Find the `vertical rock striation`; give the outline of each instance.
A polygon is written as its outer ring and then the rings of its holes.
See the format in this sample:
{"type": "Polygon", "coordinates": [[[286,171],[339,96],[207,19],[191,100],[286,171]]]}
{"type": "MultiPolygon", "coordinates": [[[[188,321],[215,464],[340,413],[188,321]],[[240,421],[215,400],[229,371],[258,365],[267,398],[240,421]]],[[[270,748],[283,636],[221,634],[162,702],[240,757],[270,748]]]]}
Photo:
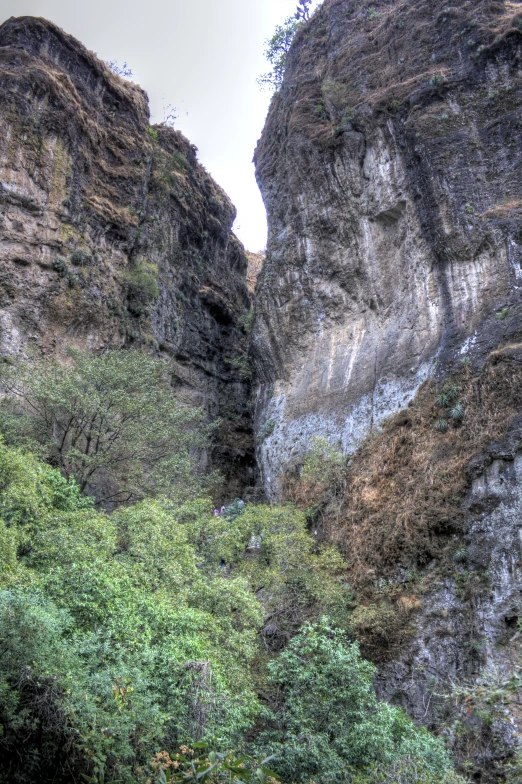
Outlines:
{"type": "Polygon", "coordinates": [[[196,149],[178,132],[163,126],[150,127],[147,96],[140,88],[112,73],[107,66],[70,36],[46,20],[24,17],[8,19],[0,28],[0,354],[4,357],[40,353],[63,356],[68,346],[93,349],[147,346],[166,358],[171,365],[176,394],[191,403],[204,406],[210,418],[221,417],[222,424],[212,462],[230,477],[232,494],[246,481],[251,457],[248,411],[248,380],[243,369],[247,338],[239,320],[249,306],[244,249],[230,230],[236,213],[228,198],[196,160],[196,149]]]}
{"type": "Polygon", "coordinates": [[[310,21],[299,30],[290,51],[283,86],[274,98],[256,154],[257,175],[269,216],[268,254],[258,283],[254,340],[258,378],[256,426],[260,467],[268,496],[275,499],[280,493],[280,479],[289,463],[297,460],[314,436],[323,435],[349,453],[388,415],[407,404],[422,382],[460,354],[478,358],[519,330],[522,247],[522,156],[520,106],[522,39],[522,4],[487,0],[449,4],[444,0],[383,0],[369,4],[350,0],[326,0],[310,21]]]}
{"type": "MultiPolygon", "coordinates": [[[[257,283],[254,349],[257,374],[256,429],[259,466],[267,495],[280,499],[299,473],[302,456],[316,436],[323,436],[352,457],[341,498],[307,499],[311,514],[319,508],[316,534],[341,545],[358,605],[351,619],[364,645],[365,633],[383,643],[373,656],[379,663],[378,694],[402,705],[420,722],[434,729],[455,721],[455,708],[447,698],[453,688],[482,677],[487,689],[510,681],[519,663],[522,576],[521,520],[520,398],[507,405],[510,390],[519,389],[522,301],[522,91],[522,3],[491,0],[374,0],[325,0],[309,22],[299,28],[288,56],[284,82],[273,100],[256,155],[257,176],[268,212],[269,236],[266,259],[257,283]],[[477,390],[468,422],[436,442],[437,388],[433,383],[415,397],[424,380],[446,376],[453,368],[455,385],[469,371],[477,390]],[[399,618],[409,618],[401,650],[386,651],[387,636],[398,639],[399,618]],[[504,369],[495,382],[487,375],[495,364],[504,369]],[[411,464],[412,453],[428,458],[419,466],[411,464]],[[494,406],[495,431],[484,410],[494,406]],[[388,420],[417,397],[409,412],[388,420]],[[356,571],[361,550],[368,560],[356,571]],[[432,542],[425,550],[413,540],[432,542]]],[[[489,727],[490,739],[463,753],[474,760],[476,780],[502,781],[501,764],[519,739],[522,718],[518,706],[505,700],[503,719],[489,727]]]]}

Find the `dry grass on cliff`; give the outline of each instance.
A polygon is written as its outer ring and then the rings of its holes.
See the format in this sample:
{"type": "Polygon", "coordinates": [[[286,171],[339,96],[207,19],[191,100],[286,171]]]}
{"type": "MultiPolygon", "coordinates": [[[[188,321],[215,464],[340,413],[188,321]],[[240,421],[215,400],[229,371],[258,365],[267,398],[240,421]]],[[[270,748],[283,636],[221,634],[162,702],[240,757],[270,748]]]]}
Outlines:
{"type": "Polygon", "coordinates": [[[341,494],[338,488],[322,487],[322,498],[317,498],[317,489],[296,481],[288,483],[288,494],[304,509],[322,501],[321,532],[323,538],[337,544],[348,560],[353,584],[360,587],[374,582],[376,578],[394,576],[401,565],[404,569],[420,568],[434,558],[440,558],[453,535],[463,529],[465,518],[462,502],[469,486],[469,464],[472,458],[483,452],[492,441],[497,441],[507,434],[513,419],[522,410],[522,347],[516,344],[492,353],[480,372],[474,374],[470,368],[462,366],[451,376],[466,411],[463,422],[442,434],[434,427],[442,412],[436,398],[440,387],[434,382],[426,383],[409,408],[392,418],[358,451],[349,463],[341,494]]]}
{"type": "Polygon", "coordinates": [[[497,0],[468,0],[450,5],[444,0],[338,0],[327,0],[296,40],[307,41],[299,49],[298,73],[308,75],[299,82],[299,101],[293,101],[288,128],[304,133],[320,145],[331,148],[342,144],[342,137],[334,132],[339,118],[330,115],[329,120],[317,110],[323,102],[322,89],[326,80],[344,91],[342,109],[356,114],[359,107],[371,106],[374,110],[390,114],[405,106],[413,92],[431,90],[436,97],[454,80],[461,80],[465,61],[471,65],[500,47],[508,37],[522,35],[522,15],[520,5],[497,0]],[[333,31],[345,28],[334,59],[330,52],[333,31]]]}
{"type": "Polygon", "coordinates": [[[329,524],[328,537],[337,542],[349,559],[355,580],[360,582],[379,573],[396,571],[398,564],[406,568],[425,565],[430,560],[441,556],[450,536],[461,530],[464,523],[462,501],[469,485],[469,464],[471,459],[485,450],[490,442],[503,437],[522,406],[522,356],[517,349],[506,349],[492,355],[480,373],[474,376],[470,369],[462,369],[454,378],[466,411],[463,423],[445,433],[438,432],[434,426],[440,415],[435,384],[427,384],[407,413],[397,416],[357,454],[349,470],[346,493],[336,521],[329,524]]]}
{"type": "Polygon", "coordinates": [[[376,662],[396,658],[414,634],[413,618],[422,605],[423,582],[418,580],[423,568],[434,559],[455,569],[452,558],[456,543],[454,535],[465,532],[466,516],[463,502],[470,483],[470,461],[509,433],[514,419],[522,411],[522,343],[494,351],[479,372],[474,373],[470,367],[460,366],[447,383],[455,384],[466,413],[461,424],[441,434],[434,426],[442,413],[436,397],[444,385],[431,382],[425,384],[410,407],[389,420],[350,460],[345,475],[328,484],[320,478],[312,482],[289,476],[286,484],[287,496],[315,517],[314,524],[323,540],[337,545],[348,562],[347,578],[356,591],[357,605],[352,616],[353,629],[365,655],[376,662]]]}

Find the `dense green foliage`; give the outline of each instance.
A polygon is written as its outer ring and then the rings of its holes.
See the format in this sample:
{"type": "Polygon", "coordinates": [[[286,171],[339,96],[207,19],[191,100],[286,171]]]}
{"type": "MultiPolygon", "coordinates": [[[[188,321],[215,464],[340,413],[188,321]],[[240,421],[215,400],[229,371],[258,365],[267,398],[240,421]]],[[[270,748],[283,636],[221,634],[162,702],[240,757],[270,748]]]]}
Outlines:
{"type": "Polygon", "coordinates": [[[332,628],[324,618],[318,625],[305,625],[278,658],[269,663],[270,683],[276,687],[274,707],[268,714],[269,727],[262,732],[258,741],[276,755],[275,767],[285,781],[307,782],[320,779],[378,781],[380,776],[394,775],[402,766],[404,781],[439,783],[456,781],[442,745],[425,730],[416,728],[400,709],[378,701],[372,689],[374,666],[361,658],[357,643],[350,643],[341,630],[332,628]],[[408,778],[407,767],[412,767],[408,778]]]}
{"type": "Polygon", "coordinates": [[[94,511],[68,482],[56,491],[55,472],[15,449],[1,448],[0,462],[7,466],[2,478],[4,520],[1,531],[0,660],[1,781],[28,781],[36,769],[43,780],[67,780],[77,770],[111,780],[136,781],[136,766],[147,761],[162,744],[170,747],[217,728],[226,742],[238,742],[259,709],[249,676],[249,666],[256,651],[256,629],[262,623],[263,611],[244,578],[226,579],[219,568],[205,573],[197,549],[190,541],[197,519],[211,519],[207,502],[191,503],[169,512],[154,501],[146,501],[108,516],[94,511]]]}
{"type": "Polygon", "coordinates": [[[203,443],[201,412],[178,403],[171,394],[168,365],[138,352],[109,351],[96,355],[74,351],[66,368],[54,360],[41,360],[4,367],[2,380],[7,392],[3,405],[3,430],[13,442],[36,445],[52,464],[58,466],[66,477],[74,477],[82,491],[94,485],[100,498],[122,501],[169,492],[182,487],[189,493],[194,491],[194,450],[203,443]]]}
{"type": "Polygon", "coordinates": [[[160,289],[157,278],[157,268],[152,264],[141,261],[137,261],[125,274],[128,292],[128,307],[131,313],[137,317],[147,315],[153,302],[159,297],[160,289]]]}
{"type": "MultiPolygon", "coordinates": [[[[156,379],[157,364],[128,355],[130,360],[74,355],[70,368],[36,363],[16,381],[37,412],[22,411],[17,424],[12,411],[5,419],[11,439],[35,439],[62,469],[50,466],[24,448],[0,443],[0,784],[64,784],[71,781],[130,784],[199,780],[203,782],[270,781],[263,756],[276,755],[270,763],[283,782],[339,781],[363,784],[397,781],[416,784],[456,782],[440,742],[416,727],[397,709],[377,701],[372,690],[373,666],[361,659],[358,648],[347,636],[353,599],[342,560],[335,548],[319,548],[307,531],[305,515],[290,506],[247,505],[237,501],[216,517],[207,498],[184,500],[177,491],[103,513],[80,491],[85,452],[71,439],[70,451],[61,454],[49,430],[37,430],[49,420],[63,429],[63,407],[78,417],[87,406],[91,419],[105,406],[107,419],[126,405],[121,396],[126,383],[140,399],[129,373],[138,367],[140,383],[156,379]],[[213,750],[199,742],[205,737],[219,738],[213,750]]],[[[159,413],[174,433],[176,422],[159,396],[159,413]]],[[[185,445],[186,419],[181,415],[176,444],[185,445]]],[[[159,421],[146,430],[139,457],[146,455],[148,433],[156,434],[159,421]]],[[[155,494],[159,485],[153,482],[140,488],[155,494]]],[[[101,477],[109,462],[95,466],[101,477]]]]}
{"type": "Polygon", "coordinates": [[[216,739],[213,743],[202,741],[193,744],[194,748],[180,746],[180,751],[171,756],[168,752],[159,752],[151,762],[148,781],[163,784],[169,782],[173,784],[248,784],[277,784],[274,773],[266,765],[272,761],[271,757],[265,758],[243,753],[239,757],[231,752],[220,752],[215,749],[216,739]]]}

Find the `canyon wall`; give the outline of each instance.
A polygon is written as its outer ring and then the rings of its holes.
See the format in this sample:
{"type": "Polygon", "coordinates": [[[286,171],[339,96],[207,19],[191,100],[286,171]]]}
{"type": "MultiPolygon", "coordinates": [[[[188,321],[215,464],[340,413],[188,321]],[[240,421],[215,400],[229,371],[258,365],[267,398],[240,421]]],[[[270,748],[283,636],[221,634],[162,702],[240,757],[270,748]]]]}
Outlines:
{"type": "Polygon", "coordinates": [[[378,665],[377,692],[388,701],[400,704],[420,723],[446,735],[456,754],[477,781],[505,781],[503,764],[519,741],[522,716],[518,702],[502,691],[517,674],[521,656],[519,623],[522,616],[521,436],[519,396],[522,324],[522,3],[488,0],[449,3],[445,0],[325,0],[309,21],[299,27],[289,52],[283,83],[273,99],[255,157],[258,181],[267,207],[269,230],[266,258],[257,281],[253,346],[256,380],[255,428],[259,473],[269,499],[291,498],[307,510],[317,539],[337,543],[346,559],[348,580],[354,589],[354,635],[378,665]],[[326,462],[323,478],[299,480],[303,457],[318,435],[349,457],[347,476],[329,487],[326,462]],[[454,428],[436,396],[448,379],[462,397],[464,420],[454,428]],[[495,690],[503,710],[481,724],[476,709],[495,690]]]}
{"type": "Polygon", "coordinates": [[[349,455],[389,415],[408,404],[424,380],[441,373],[458,357],[479,361],[495,346],[519,333],[522,271],[522,181],[521,106],[522,4],[480,0],[451,4],[444,0],[382,0],[370,3],[353,0],[327,0],[295,36],[281,89],[275,95],[256,154],[257,176],[268,212],[269,236],[266,260],[258,282],[254,338],[257,379],[256,431],[260,469],[266,493],[273,500],[281,495],[281,475],[300,459],[314,436],[324,436],[349,455]]]}
{"type": "Polygon", "coordinates": [[[204,407],[210,419],[222,418],[210,464],[223,470],[229,479],[228,492],[233,495],[250,481],[251,450],[246,363],[246,333],[240,321],[251,304],[246,284],[247,259],[243,247],[230,230],[236,213],[228,198],[197,161],[195,148],[178,132],[164,125],[150,127],[147,95],[139,87],[117,75],[84,46],[46,20],[26,17],[9,19],[0,28],[0,356],[4,358],[36,354],[64,357],[69,346],[95,350],[110,347],[142,347],[164,357],[170,364],[175,393],[183,400],[204,407]]]}

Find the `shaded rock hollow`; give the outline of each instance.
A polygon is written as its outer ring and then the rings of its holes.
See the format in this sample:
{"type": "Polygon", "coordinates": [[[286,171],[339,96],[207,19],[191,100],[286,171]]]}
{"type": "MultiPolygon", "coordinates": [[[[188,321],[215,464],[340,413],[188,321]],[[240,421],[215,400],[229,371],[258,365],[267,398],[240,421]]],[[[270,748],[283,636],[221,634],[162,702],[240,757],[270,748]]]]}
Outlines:
{"type": "Polygon", "coordinates": [[[239,320],[250,307],[246,281],[247,260],[243,247],[230,230],[236,213],[227,196],[197,161],[195,148],[177,131],[163,126],[150,127],[147,95],[137,86],[119,77],[83,45],[43,18],[10,18],[0,29],[0,355],[25,356],[35,352],[62,357],[69,346],[94,350],[110,347],[147,347],[170,362],[175,394],[189,403],[204,406],[210,419],[222,418],[210,464],[225,471],[231,496],[250,481],[251,449],[247,380],[243,369],[247,338],[239,320]]]}

